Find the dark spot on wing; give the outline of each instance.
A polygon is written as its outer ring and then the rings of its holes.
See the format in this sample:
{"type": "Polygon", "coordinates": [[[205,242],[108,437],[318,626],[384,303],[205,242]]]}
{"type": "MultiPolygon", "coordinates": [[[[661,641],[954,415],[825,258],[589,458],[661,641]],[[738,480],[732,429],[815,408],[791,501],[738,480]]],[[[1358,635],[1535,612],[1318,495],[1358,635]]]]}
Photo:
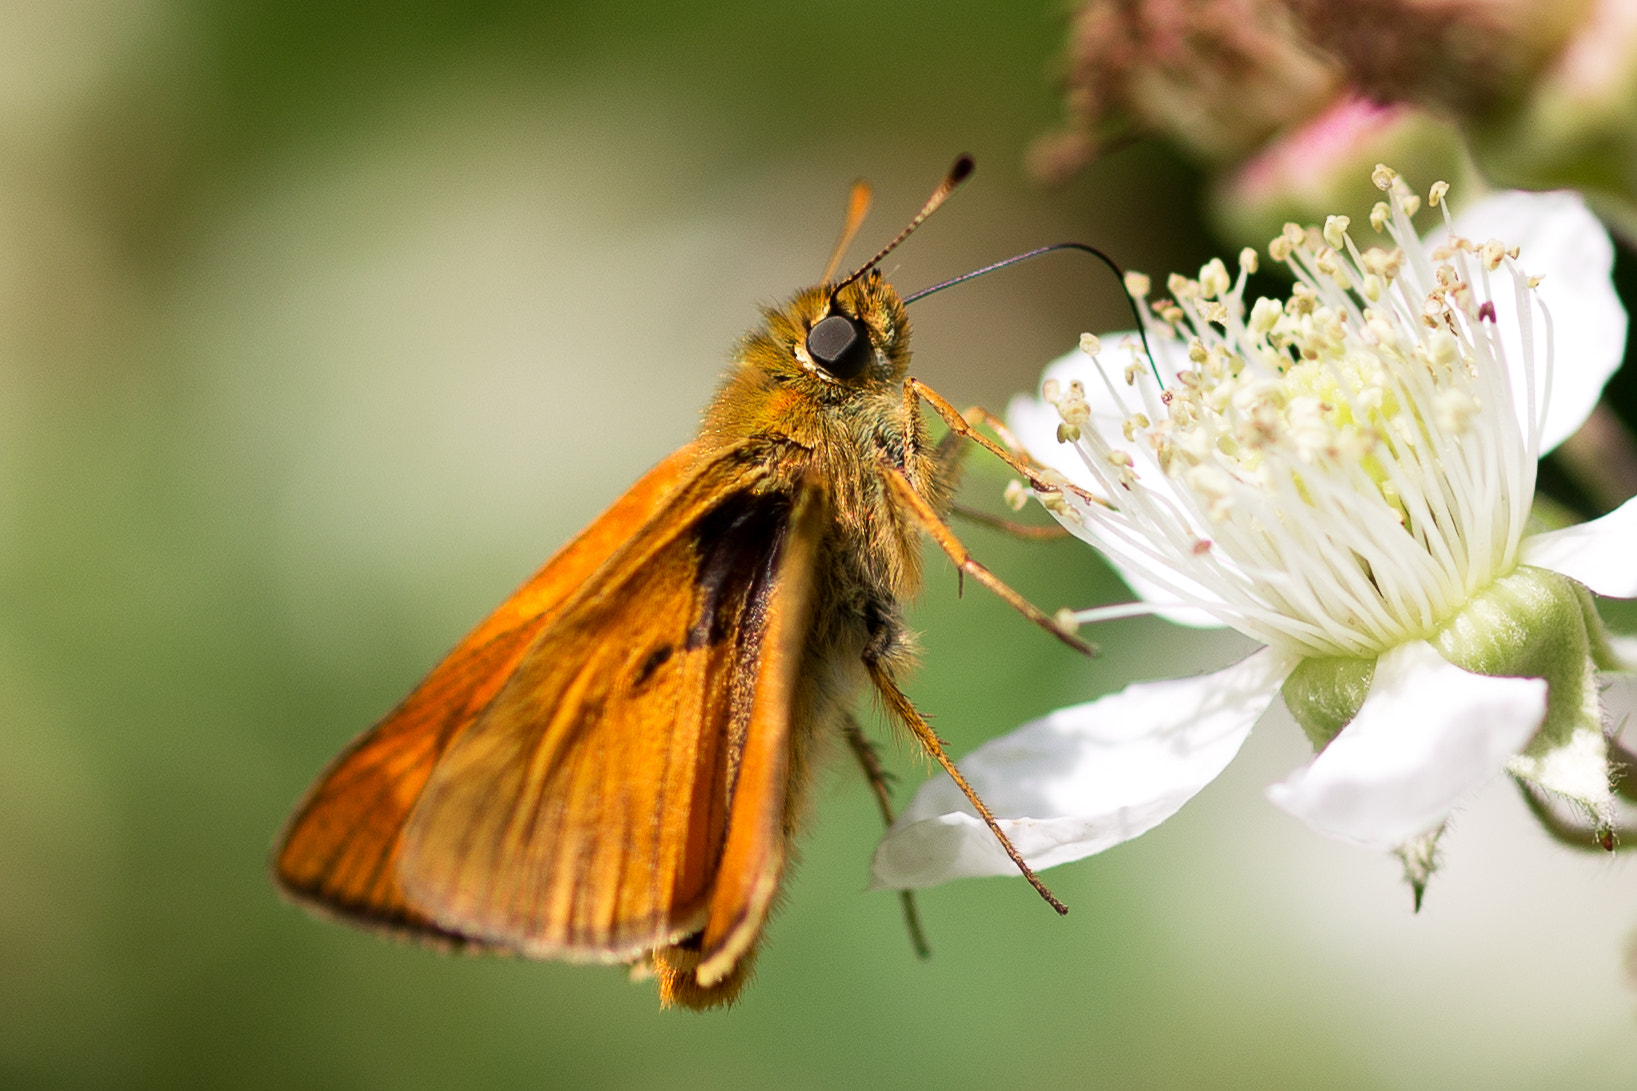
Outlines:
{"type": "Polygon", "coordinates": [[[695,612],[687,631],[685,647],[690,649],[717,644],[743,623],[752,623],[764,612],[789,522],[791,499],[784,493],[735,495],[701,519],[694,532],[699,561],[695,612]]]}
{"type": "Polygon", "coordinates": [[[669,661],[675,649],[669,644],[663,644],[653,649],[641,663],[632,681],[632,689],[639,689],[648,682],[659,668],[669,661]]]}

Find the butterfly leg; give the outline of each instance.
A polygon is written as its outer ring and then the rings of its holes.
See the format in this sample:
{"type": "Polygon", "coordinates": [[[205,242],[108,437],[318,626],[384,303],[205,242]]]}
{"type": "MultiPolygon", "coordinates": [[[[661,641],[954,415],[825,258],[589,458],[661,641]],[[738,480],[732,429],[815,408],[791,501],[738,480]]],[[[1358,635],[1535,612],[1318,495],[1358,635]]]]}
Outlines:
{"type": "MultiPolygon", "coordinates": [[[[889,788],[890,776],[881,764],[875,745],[866,737],[854,719],[849,715],[843,723],[843,732],[870,785],[885,825],[890,828],[894,821],[889,788]]],[[[923,930],[912,891],[903,890],[899,892],[906,926],[914,952],[921,959],[930,958],[931,952],[923,930]]]]}
{"type": "Polygon", "coordinates": [[[1000,420],[982,407],[973,407],[964,415],[940,395],[917,379],[907,378],[904,386],[905,414],[911,415],[917,412],[920,401],[924,401],[943,419],[951,434],[976,444],[1002,461],[1028,482],[1035,492],[1057,494],[1071,492],[1087,503],[1102,505],[1104,501],[1067,481],[1059,474],[1036,463],[1000,420]],[[1000,436],[1004,445],[998,444],[977,430],[973,422],[987,425],[1000,436]]]}
{"type": "Polygon", "coordinates": [[[1070,532],[1060,524],[1040,525],[1030,525],[1013,522],[976,509],[953,503],[950,508],[951,514],[975,523],[986,526],[1025,540],[1054,540],[1070,536],[1070,532]]]}
{"type": "Polygon", "coordinates": [[[1085,655],[1096,656],[1096,650],[1051,616],[1035,606],[973,558],[959,539],[939,517],[934,509],[914,487],[902,471],[889,467],[882,471],[889,490],[921,528],[951,559],[963,575],[970,575],[1023,615],[1064,643],[1085,655]]]}
{"type": "Polygon", "coordinates": [[[951,427],[951,431],[960,434],[967,430],[958,428],[954,422],[959,421],[969,426],[980,425],[986,426],[997,435],[1010,458],[1003,457],[1003,461],[1020,463],[1037,471],[1045,470],[1027,451],[1000,418],[982,406],[972,406],[960,413],[955,412],[949,403],[919,381],[911,379],[913,393],[921,400],[926,400],[951,427]]]}
{"type": "MultiPolygon", "coordinates": [[[[1025,540],[1051,540],[1070,536],[1070,532],[1060,524],[1038,525],[1022,524],[956,503],[949,506],[950,513],[971,522],[986,526],[1025,540]]],[[[961,430],[951,427],[939,441],[933,457],[936,477],[947,486],[948,492],[953,490],[969,439],[970,429],[961,430]]],[[[972,407],[962,416],[966,422],[984,424],[996,432],[1007,449],[1018,459],[1032,461],[1015,438],[998,418],[982,407],[972,407]]],[[[905,387],[905,414],[910,415],[918,411],[920,397],[917,392],[919,383],[905,387]]],[[[906,428],[905,435],[913,435],[915,430],[906,428]]],[[[914,466],[914,459],[909,459],[908,465],[914,466]]]]}
{"type": "Polygon", "coordinates": [[[1040,896],[1060,914],[1066,914],[1068,909],[1043,883],[1029,866],[1001,828],[993,815],[945,751],[943,743],[931,726],[894,682],[885,665],[871,647],[866,649],[863,660],[872,682],[890,710],[916,737],[926,751],[953,780],[994,835],[1007,855],[1040,896]]]}

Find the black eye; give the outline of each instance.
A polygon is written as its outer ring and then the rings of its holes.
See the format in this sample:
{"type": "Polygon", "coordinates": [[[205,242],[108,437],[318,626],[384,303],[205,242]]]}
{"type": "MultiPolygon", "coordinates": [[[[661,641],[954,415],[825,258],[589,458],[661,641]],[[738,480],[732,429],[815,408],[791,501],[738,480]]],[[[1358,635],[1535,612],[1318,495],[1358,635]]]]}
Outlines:
{"type": "Polygon", "coordinates": [[[812,360],[830,374],[839,379],[850,379],[860,374],[870,362],[873,352],[867,331],[861,322],[841,314],[832,314],[818,322],[809,332],[806,343],[807,351],[812,360]]]}

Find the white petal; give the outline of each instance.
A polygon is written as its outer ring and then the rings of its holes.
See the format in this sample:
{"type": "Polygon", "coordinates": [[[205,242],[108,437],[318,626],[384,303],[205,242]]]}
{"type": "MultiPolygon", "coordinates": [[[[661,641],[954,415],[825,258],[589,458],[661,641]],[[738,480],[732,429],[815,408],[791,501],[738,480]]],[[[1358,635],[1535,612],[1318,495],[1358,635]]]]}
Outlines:
{"type": "Polygon", "coordinates": [[[1545,716],[1547,685],[1542,679],[1500,678],[1473,674],[1449,664],[1427,642],[1417,641],[1395,647],[1380,657],[1368,697],[1356,717],[1311,763],[1268,789],[1271,801],[1329,836],[1389,849],[1436,827],[1463,797],[1499,773],[1533,735],[1545,716]]]}
{"type": "MultiPolygon", "coordinates": [[[[1550,313],[1554,341],[1554,367],[1542,438],[1542,455],[1557,446],[1582,424],[1600,398],[1604,385],[1623,360],[1628,318],[1611,281],[1614,249],[1607,232],[1576,193],[1565,191],[1542,193],[1503,191],[1479,200],[1454,218],[1455,233],[1481,244],[1492,238],[1520,247],[1519,264],[1529,275],[1543,277],[1537,294],[1550,313]]],[[[1510,288],[1498,292],[1494,302],[1508,357],[1514,366],[1514,384],[1520,415],[1526,406],[1514,296],[1510,288]]],[[[1544,351],[1536,351],[1537,387],[1545,393],[1544,351]]],[[[1537,345],[1545,346],[1544,333],[1538,314],[1534,318],[1537,345]]],[[[1441,241],[1443,231],[1429,235],[1429,242],[1441,241]]]]}
{"type": "Polygon", "coordinates": [[[1008,428],[1034,459],[1064,475],[1067,479],[1084,488],[1092,488],[1093,481],[1083,461],[1072,444],[1058,443],[1055,432],[1062,419],[1057,409],[1040,398],[1017,393],[1006,408],[1005,418],[1008,428]]]}
{"type": "Polygon", "coordinates": [[[1637,598],[1637,497],[1608,514],[1585,523],[1533,536],[1521,542],[1520,563],[1556,571],[1581,583],[1599,595],[1616,598],[1637,598]]]}
{"type": "MultiPolygon", "coordinates": [[[[1057,471],[1082,488],[1095,489],[1096,483],[1074,444],[1057,441],[1057,429],[1062,420],[1057,408],[1042,398],[1018,394],[1008,404],[1006,415],[1008,427],[1034,458],[1057,471]]],[[[1121,437],[1121,418],[1107,394],[1103,379],[1099,376],[1097,363],[1077,349],[1050,362],[1042,374],[1042,386],[1049,381],[1056,381],[1066,390],[1071,382],[1078,381],[1083,385],[1092,413],[1092,426],[1116,441],[1121,437]]],[[[1113,353],[1105,353],[1105,365],[1114,358],[1113,353]]]]}
{"type": "MultiPolygon", "coordinates": [[[[1137,684],[1093,702],[1062,709],[982,746],[958,764],[1032,867],[1049,867],[1094,854],[1149,830],[1165,820],[1221,772],[1275,696],[1296,661],[1264,648],[1224,671],[1187,679],[1137,684]]],[[[966,876],[1016,874],[1016,869],[951,780],[942,776],[925,784],[879,845],[872,863],[872,885],[877,888],[919,888],[966,876]]]]}
{"type": "MultiPolygon", "coordinates": [[[[1056,440],[1061,417],[1057,409],[1040,398],[1016,394],[1007,407],[1006,418],[1008,427],[1034,458],[1056,470],[1080,487],[1099,492],[1076,446],[1056,440]]],[[[1056,380],[1065,388],[1076,379],[1084,385],[1094,427],[1115,449],[1130,449],[1123,436],[1124,417],[1098,370],[1098,364],[1078,349],[1050,363],[1043,374],[1041,381],[1056,380]]],[[[1115,557],[1104,556],[1138,597],[1148,602],[1167,603],[1178,601],[1178,594],[1163,589],[1115,557]]],[[[1113,377],[1123,391],[1123,366],[1133,358],[1126,343],[1136,343],[1136,334],[1128,331],[1103,335],[1102,366],[1114,368],[1113,377]]],[[[1186,348],[1179,340],[1157,337],[1150,339],[1162,374],[1170,382],[1179,367],[1187,367],[1186,348]]],[[[1225,624],[1204,610],[1180,606],[1161,606],[1154,614],[1174,623],[1195,628],[1221,628],[1225,624]]],[[[1221,601],[1211,589],[1191,583],[1179,573],[1169,573],[1189,601],[1221,601]]],[[[1167,495],[1175,493],[1171,481],[1150,473],[1142,482],[1151,492],[1167,495]]],[[[1084,527],[1064,520],[1063,526],[1084,539],[1084,527]]],[[[1129,409],[1140,408],[1139,398],[1132,393],[1129,409]]]]}
{"type": "MultiPolygon", "coordinates": [[[[1015,395],[1006,412],[1007,425],[1034,458],[1059,471],[1082,488],[1093,488],[1095,482],[1073,444],[1057,442],[1057,428],[1062,419],[1056,408],[1039,397],[1015,395]]],[[[1065,390],[1073,380],[1081,382],[1091,414],[1091,424],[1115,449],[1130,449],[1122,433],[1125,417],[1110,390],[1110,383],[1099,371],[1099,363],[1077,349],[1049,363],[1042,375],[1042,384],[1055,379],[1065,390]]],[[[1147,366],[1135,332],[1124,331],[1100,336],[1105,347],[1099,359],[1116,389],[1126,398],[1129,411],[1141,410],[1141,398],[1123,382],[1124,367],[1135,359],[1147,366]]],[[[1150,340],[1162,375],[1171,382],[1178,367],[1187,367],[1186,346],[1177,339],[1156,337],[1150,340]]]]}

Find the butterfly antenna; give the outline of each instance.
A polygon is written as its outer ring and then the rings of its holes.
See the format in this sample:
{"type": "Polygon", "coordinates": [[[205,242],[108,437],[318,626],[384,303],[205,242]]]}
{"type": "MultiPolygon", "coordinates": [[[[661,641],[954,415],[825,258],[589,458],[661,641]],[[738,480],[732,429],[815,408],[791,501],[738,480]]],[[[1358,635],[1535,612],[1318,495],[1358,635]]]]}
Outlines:
{"type": "Polygon", "coordinates": [[[821,283],[829,281],[835,272],[845,252],[851,244],[869,211],[872,200],[872,190],[867,182],[861,179],[853,182],[841,231],[821,278],[821,283]]]}
{"type": "Polygon", "coordinates": [[[975,163],[971,156],[964,154],[957,158],[946,177],[934,191],[917,214],[895,238],[871,258],[839,283],[832,292],[832,300],[845,287],[856,280],[873,267],[905,240],[911,233],[946,201],[953,193],[972,173],[975,163]]]}
{"type": "Polygon", "coordinates": [[[902,302],[907,305],[934,293],[1010,266],[1053,252],[1069,250],[1085,253],[1099,260],[1121,281],[1122,293],[1136,321],[1136,328],[1156,379],[1164,386],[1146,335],[1143,317],[1137,302],[1125,288],[1125,273],[1115,261],[1100,249],[1083,243],[1064,242],[1044,246],[955,277],[903,297],[902,302]]]}

